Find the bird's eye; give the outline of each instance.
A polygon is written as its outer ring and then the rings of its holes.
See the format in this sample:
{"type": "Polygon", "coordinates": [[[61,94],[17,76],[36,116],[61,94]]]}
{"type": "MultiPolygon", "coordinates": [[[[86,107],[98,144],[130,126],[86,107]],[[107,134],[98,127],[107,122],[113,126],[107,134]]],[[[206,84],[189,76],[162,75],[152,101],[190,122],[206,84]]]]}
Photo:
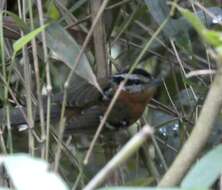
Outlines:
{"type": "Polygon", "coordinates": [[[134,84],[135,83],[136,84],[140,84],[141,82],[139,80],[135,80],[134,84]]]}
{"type": "Polygon", "coordinates": [[[132,85],[136,85],[143,84],[143,81],[136,79],[129,79],[126,84],[126,85],[131,86],[132,85]]]}
{"type": "Polygon", "coordinates": [[[125,79],[123,77],[119,76],[115,76],[112,78],[113,82],[114,82],[118,84],[119,84],[125,79]]]}

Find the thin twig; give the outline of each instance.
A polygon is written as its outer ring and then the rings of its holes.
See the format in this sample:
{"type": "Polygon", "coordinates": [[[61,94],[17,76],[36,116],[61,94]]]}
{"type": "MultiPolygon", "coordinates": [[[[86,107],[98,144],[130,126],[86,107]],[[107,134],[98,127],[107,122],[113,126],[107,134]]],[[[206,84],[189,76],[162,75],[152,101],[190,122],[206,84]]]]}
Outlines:
{"type": "MultiPolygon", "coordinates": [[[[0,39],[1,55],[2,73],[3,76],[6,81],[7,79],[6,67],[5,56],[5,45],[4,41],[3,26],[3,12],[1,12],[0,19],[0,39]]],[[[10,153],[14,152],[13,151],[13,147],[12,138],[11,130],[10,113],[9,106],[7,103],[5,107],[6,117],[8,133],[9,147],[10,153]]],[[[9,88],[8,90],[7,86],[4,86],[4,98],[6,102],[8,99],[8,94],[9,88]]],[[[3,141],[1,141],[2,146],[4,149],[3,141]]],[[[8,85],[8,82],[7,83],[8,85]]]]}
{"type": "MultiPolygon", "coordinates": [[[[37,95],[38,104],[38,108],[40,118],[41,136],[43,140],[44,138],[45,121],[44,116],[43,105],[41,93],[40,79],[39,66],[38,56],[37,49],[37,43],[36,38],[33,38],[32,43],[32,51],[33,59],[35,74],[36,87],[37,95]]],[[[33,16],[32,5],[31,1],[29,1],[29,12],[30,22],[31,30],[34,30],[34,20],[33,16]]],[[[41,147],[41,157],[44,158],[44,150],[45,146],[43,145],[39,147],[41,147]]]]}
{"type": "MultiPolygon", "coordinates": [[[[113,106],[116,101],[118,96],[119,96],[120,91],[123,87],[127,81],[129,76],[128,74],[127,76],[124,80],[119,86],[115,93],[114,97],[112,98],[111,102],[108,107],[100,124],[93,139],[89,149],[84,160],[84,164],[87,164],[88,162],[89,157],[95,144],[96,140],[97,140],[100,133],[101,132],[104,125],[113,106]]],[[[162,30],[168,21],[169,17],[166,18],[166,19],[160,26],[153,35],[147,42],[144,46],[142,50],[132,65],[130,70],[129,73],[130,75],[139,63],[145,53],[152,43],[156,38],[158,35],[162,30]]]]}
{"type": "Polygon", "coordinates": [[[59,133],[59,137],[58,141],[57,150],[55,154],[55,160],[54,171],[57,172],[59,167],[59,163],[61,155],[61,150],[62,146],[61,144],[63,143],[61,143],[63,139],[63,134],[65,127],[65,119],[64,117],[62,121],[61,121],[59,133]]]}
{"type": "Polygon", "coordinates": [[[216,73],[216,71],[211,69],[201,69],[203,70],[198,70],[192,71],[186,74],[186,78],[190,78],[195,76],[204,75],[212,75],[216,73]]]}
{"type": "Polygon", "coordinates": [[[88,150],[84,160],[84,161],[85,166],[88,162],[90,156],[92,152],[94,146],[97,140],[108,117],[108,116],[112,109],[121,91],[124,86],[124,82],[122,82],[119,86],[116,92],[109,105],[109,107],[108,107],[98,128],[90,145],[89,150],[88,150]]]}
{"type": "MultiPolygon", "coordinates": [[[[26,98],[27,110],[27,114],[30,126],[29,127],[28,139],[29,141],[29,151],[34,157],[34,139],[31,130],[33,130],[34,125],[33,116],[33,112],[31,96],[31,69],[29,63],[27,48],[25,45],[22,50],[22,52],[24,63],[24,74],[25,82],[26,98]]],[[[21,1],[18,1],[18,5],[19,13],[20,18],[23,18],[24,22],[26,21],[26,4],[24,0],[22,2],[22,8],[21,5],[21,1]]],[[[22,32],[21,30],[21,36],[25,35],[24,34],[23,30],[22,32]]]]}
{"type": "MultiPolygon", "coordinates": [[[[50,125],[51,119],[50,121],[51,105],[51,93],[52,89],[50,73],[49,61],[48,56],[48,52],[47,48],[45,31],[44,29],[41,34],[42,40],[44,57],[44,61],[46,65],[46,81],[47,99],[47,106],[46,125],[46,132],[44,126],[42,127],[41,132],[41,137],[43,140],[46,139],[45,146],[45,150],[44,155],[46,160],[48,160],[49,148],[50,137],[49,135],[50,125]]],[[[37,6],[39,14],[40,25],[43,26],[44,24],[44,20],[42,3],[41,0],[37,0],[37,6]]]]}
{"type": "Polygon", "coordinates": [[[103,169],[101,169],[99,173],[88,183],[84,189],[85,190],[92,190],[94,189],[104,182],[105,179],[109,176],[111,172],[119,166],[136,152],[147,139],[153,132],[152,128],[148,125],[147,125],[143,127],[142,130],[137,133],[115,156],[114,158],[107,163],[103,169]]]}

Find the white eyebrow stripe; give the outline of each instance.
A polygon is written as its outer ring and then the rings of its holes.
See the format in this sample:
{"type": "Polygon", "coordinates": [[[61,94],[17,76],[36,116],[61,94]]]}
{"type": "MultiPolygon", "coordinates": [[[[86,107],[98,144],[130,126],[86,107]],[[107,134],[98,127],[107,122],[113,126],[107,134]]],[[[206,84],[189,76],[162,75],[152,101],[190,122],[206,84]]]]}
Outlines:
{"type": "Polygon", "coordinates": [[[134,93],[136,92],[140,92],[144,89],[143,86],[144,85],[133,85],[129,86],[125,86],[124,85],[123,90],[134,93]]]}
{"type": "Polygon", "coordinates": [[[151,78],[145,77],[140,75],[130,74],[129,75],[127,74],[118,74],[117,74],[113,76],[115,78],[116,76],[116,78],[120,77],[124,79],[126,76],[127,78],[127,75],[128,75],[128,79],[129,80],[141,80],[146,82],[150,81],[151,78]]]}

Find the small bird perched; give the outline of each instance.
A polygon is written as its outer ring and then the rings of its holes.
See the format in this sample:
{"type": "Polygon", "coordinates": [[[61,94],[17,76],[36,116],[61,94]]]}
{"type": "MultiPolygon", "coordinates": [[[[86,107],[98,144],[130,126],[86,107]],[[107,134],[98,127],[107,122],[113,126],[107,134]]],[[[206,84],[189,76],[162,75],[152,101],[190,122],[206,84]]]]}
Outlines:
{"type": "MultiPolygon", "coordinates": [[[[149,73],[142,69],[135,69],[130,75],[127,71],[115,74],[109,79],[99,79],[98,81],[103,91],[103,95],[92,85],[84,81],[77,84],[73,84],[68,91],[65,115],[66,119],[66,125],[65,132],[70,133],[74,133],[78,130],[83,131],[87,130],[88,131],[95,130],[99,125],[100,121],[107,109],[120,83],[127,77],[127,81],[125,85],[121,90],[119,96],[108,117],[106,122],[110,125],[117,129],[130,126],[140,118],[153,95],[157,86],[161,83],[161,79],[154,79],[149,73]]],[[[63,94],[58,94],[52,97],[52,102],[51,117],[53,121],[58,120],[60,115],[61,105],[63,98],[63,94]]],[[[19,115],[15,115],[19,113],[17,109],[17,113],[12,111],[12,122],[11,120],[12,125],[17,125],[26,123],[24,118],[21,113],[19,115]]],[[[3,115],[0,111],[0,122],[3,115]]],[[[40,120],[37,114],[35,121],[40,120]]]]}
{"type": "Polygon", "coordinates": [[[90,129],[94,130],[99,126],[100,121],[108,107],[112,98],[114,95],[120,83],[123,82],[126,77],[128,79],[125,85],[121,91],[118,98],[109,115],[106,122],[114,128],[118,129],[127,127],[131,125],[135,122],[140,118],[144,111],[146,106],[152,98],[156,88],[161,82],[161,79],[156,79],[152,77],[149,73],[142,69],[136,69],[130,74],[128,74],[128,70],[114,75],[108,80],[98,80],[100,85],[103,90],[105,97],[94,87],[88,83],[85,84],[76,89],[73,88],[72,92],[69,92],[68,98],[67,113],[67,122],[66,131],[73,132],[77,129],[90,129]]]}

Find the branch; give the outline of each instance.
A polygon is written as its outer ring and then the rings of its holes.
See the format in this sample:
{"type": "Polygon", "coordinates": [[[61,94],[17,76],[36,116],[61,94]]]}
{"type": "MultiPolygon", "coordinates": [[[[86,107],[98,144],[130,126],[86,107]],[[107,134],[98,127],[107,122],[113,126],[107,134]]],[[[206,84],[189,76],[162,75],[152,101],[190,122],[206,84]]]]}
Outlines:
{"type": "Polygon", "coordinates": [[[220,64],[220,68],[217,71],[215,78],[212,84],[204,104],[199,117],[195,126],[189,138],[185,144],[177,157],[168,171],[160,182],[158,187],[167,187],[174,186],[180,182],[188,170],[196,159],[206,143],[208,138],[210,135],[216,119],[221,109],[222,103],[222,67],[220,64]]]}
{"type": "MultiPolygon", "coordinates": [[[[101,16],[98,20],[98,21],[95,28],[94,27],[93,35],[94,39],[95,55],[97,70],[97,77],[100,78],[107,78],[108,76],[108,68],[106,46],[105,28],[104,26],[103,17],[101,16]]],[[[99,9],[102,3],[102,1],[100,0],[91,0],[91,5],[92,17],[92,21],[94,20],[99,9]]]]}

